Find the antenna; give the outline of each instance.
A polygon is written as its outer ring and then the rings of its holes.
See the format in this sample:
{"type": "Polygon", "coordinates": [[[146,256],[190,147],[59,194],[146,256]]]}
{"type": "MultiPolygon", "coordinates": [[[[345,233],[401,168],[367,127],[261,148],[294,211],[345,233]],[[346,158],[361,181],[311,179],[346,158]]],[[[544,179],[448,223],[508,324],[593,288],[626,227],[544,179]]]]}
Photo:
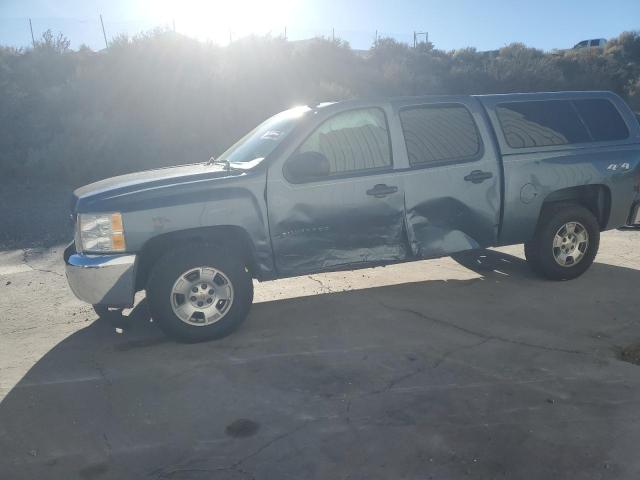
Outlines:
{"type": "Polygon", "coordinates": [[[100,14],[100,20],[102,28],[104,40],[105,42],[105,47],[108,48],[108,43],[105,28],[104,26],[102,14],[100,14]]]}
{"type": "Polygon", "coordinates": [[[33,47],[35,48],[35,42],[34,35],[33,31],[31,18],[29,18],[29,23],[33,47]]]}

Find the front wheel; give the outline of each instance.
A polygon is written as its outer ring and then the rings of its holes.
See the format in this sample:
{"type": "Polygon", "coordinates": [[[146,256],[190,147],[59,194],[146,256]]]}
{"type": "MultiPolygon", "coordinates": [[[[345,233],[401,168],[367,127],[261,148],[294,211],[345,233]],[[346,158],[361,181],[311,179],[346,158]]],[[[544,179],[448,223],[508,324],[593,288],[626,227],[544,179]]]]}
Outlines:
{"type": "Polygon", "coordinates": [[[554,280],[566,280],[575,278],[583,274],[593,262],[599,248],[600,230],[597,220],[589,210],[579,205],[571,204],[557,204],[549,207],[544,211],[533,239],[525,243],[525,256],[533,271],[546,278],[554,280]]]}
{"type": "Polygon", "coordinates": [[[241,257],[226,251],[221,251],[219,245],[194,244],[170,250],[158,260],[151,273],[147,288],[147,296],[152,317],[166,334],[181,341],[192,342],[204,341],[225,336],[231,333],[247,317],[253,298],[253,287],[252,280],[241,257]]]}

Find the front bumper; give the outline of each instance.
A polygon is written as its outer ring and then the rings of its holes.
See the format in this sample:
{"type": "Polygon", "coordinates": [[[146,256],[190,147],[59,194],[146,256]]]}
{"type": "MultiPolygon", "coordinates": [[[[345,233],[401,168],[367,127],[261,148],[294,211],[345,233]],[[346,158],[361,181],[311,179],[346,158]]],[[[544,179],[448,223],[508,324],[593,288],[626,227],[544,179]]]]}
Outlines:
{"type": "Polygon", "coordinates": [[[640,226],[640,203],[637,203],[632,210],[632,212],[630,218],[629,225],[636,226],[640,226]]]}
{"type": "Polygon", "coordinates": [[[75,245],[71,244],[65,251],[64,255],[67,279],[71,289],[77,298],[93,305],[98,304],[113,307],[133,307],[135,288],[136,254],[90,255],[80,254],[75,251],[75,245]]]}

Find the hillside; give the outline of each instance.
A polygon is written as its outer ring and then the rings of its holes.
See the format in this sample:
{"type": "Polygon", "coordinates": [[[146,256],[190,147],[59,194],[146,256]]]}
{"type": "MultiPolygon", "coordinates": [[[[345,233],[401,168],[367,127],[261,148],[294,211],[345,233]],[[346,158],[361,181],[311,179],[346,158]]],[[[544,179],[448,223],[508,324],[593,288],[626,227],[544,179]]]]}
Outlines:
{"type": "Polygon", "coordinates": [[[85,47],[73,52],[64,36],[46,33],[34,49],[20,50],[0,48],[0,174],[4,179],[43,179],[73,185],[124,172],[173,164],[202,161],[219,152],[268,115],[297,104],[372,95],[405,95],[594,89],[611,90],[623,96],[636,110],[640,110],[640,34],[626,32],[611,40],[603,51],[568,51],[547,53],[515,43],[492,53],[481,53],[472,48],[447,52],[435,49],[431,44],[421,44],[415,49],[390,39],[381,39],[366,55],[352,50],[345,42],[319,39],[301,44],[290,43],[281,38],[255,37],[237,41],[225,48],[165,31],[156,31],[132,39],[118,38],[105,50],[96,53],[85,47]]]}

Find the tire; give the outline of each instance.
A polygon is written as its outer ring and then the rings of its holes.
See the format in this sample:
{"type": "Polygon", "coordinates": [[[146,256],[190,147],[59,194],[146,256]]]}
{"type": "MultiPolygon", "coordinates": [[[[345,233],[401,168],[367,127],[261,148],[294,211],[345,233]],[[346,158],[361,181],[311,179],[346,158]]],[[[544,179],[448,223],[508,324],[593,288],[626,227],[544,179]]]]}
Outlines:
{"type": "Polygon", "coordinates": [[[253,298],[253,285],[251,276],[247,270],[241,255],[236,254],[230,249],[215,245],[197,243],[175,248],[164,254],[155,264],[151,272],[147,286],[147,295],[151,316],[167,335],[179,341],[191,343],[221,338],[233,332],[247,317],[253,298]],[[181,312],[184,318],[179,317],[175,311],[181,312]],[[178,290],[189,295],[176,293],[178,290]],[[198,290],[191,294],[193,288],[198,290]],[[191,309],[194,313],[189,316],[191,309]]]}
{"type": "Polygon", "coordinates": [[[594,215],[587,209],[579,205],[567,203],[551,204],[544,210],[539,222],[533,239],[525,243],[525,256],[532,270],[537,274],[545,278],[553,280],[567,280],[576,278],[584,273],[591,265],[595,258],[599,247],[600,233],[600,227],[594,215]],[[586,234],[586,244],[583,242],[586,234]]]}

